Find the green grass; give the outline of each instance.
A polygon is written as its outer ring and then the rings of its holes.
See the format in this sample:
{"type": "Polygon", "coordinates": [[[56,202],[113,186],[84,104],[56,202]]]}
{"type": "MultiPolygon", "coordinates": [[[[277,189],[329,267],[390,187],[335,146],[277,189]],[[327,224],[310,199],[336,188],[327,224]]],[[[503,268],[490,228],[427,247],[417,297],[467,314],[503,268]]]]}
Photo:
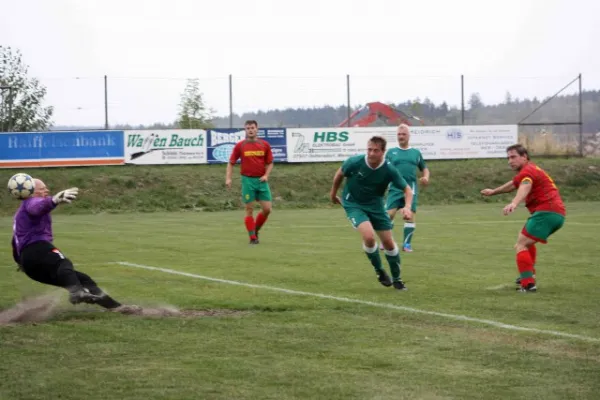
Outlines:
{"type": "MultiPolygon", "coordinates": [[[[248,247],[241,212],[189,213],[136,213],[84,215],[55,215],[56,245],[120,301],[148,306],[169,304],[184,309],[220,308],[250,311],[242,315],[188,319],[135,317],[103,312],[92,306],[69,306],[64,295],[60,314],[45,323],[0,327],[0,399],[287,399],[298,398],[349,399],[595,399],[600,389],[600,341],[566,338],[551,333],[516,331],[479,323],[312,296],[289,294],[263,288],[242,286],[132,268],[112,262],[124,261],[228,280],[477,318],[541,330],[562,332],[600,339],[600,271],[597,266],[597,235],[600,224],[600,203],[569,202],[566,225],[538,250],[538,294],[515,294],[513,282],[517,274],[512,246],[527,214],[523,208],[507,218],[500,215],[502,204],[429,206],[419,209],[413,254],[402,253],[403,276],[410,290],[402,293],[379,285],[361,248],[359,236],[351,227],[340,208],[315,210],[275,210],[261,234],[261,245],[248,247]]],[[[24,296],[55,290],[32,281],[13,269],[8,247],[1,250],[0,308],[11,307],[24,296]]],[[[10,227],[10,218],[0,218],[1,225],[10,227]]]]}
{"type": "MultiPolygon", "coordinates": [[[[103,212],[200,211],[236,210],[240,207],[239,180],[239,169],[235,169],[233,189],[228,191],[224,185],[225,165],[144,166],[128,165],[129,166],[36,169],[29,172],[45,181],[52,191],[74,186],[81,188],[80,199],[75,206],[58,212],[85,214],[103,212]]],[[[510,180],[514,174],[503,159],[485,160],[431,161],[427,164],[431,170],[432,184],[423,190],[419,200],[420,204],[426,205],[478,203],[504,201],[499,198],[485,199],[478,194],[484,187],[496,187],[510,180]]],[[[270,181],[274,199],[274,206],[278,209],[293,209],[330,207],[328,196],[334,174],[342,163],[312,163],[296,165],[280,164],[275,165],[270,181]]],[[[553,177],[566,201],[600,201],[600,158],[551,158],[535,160],[553,177]]],[[[12,215],[16,205],[5,190],[0,193],[0,215],[12,215]]],[[[17,170],[4,170],[3,176],[7,180],[17,170]]]]}

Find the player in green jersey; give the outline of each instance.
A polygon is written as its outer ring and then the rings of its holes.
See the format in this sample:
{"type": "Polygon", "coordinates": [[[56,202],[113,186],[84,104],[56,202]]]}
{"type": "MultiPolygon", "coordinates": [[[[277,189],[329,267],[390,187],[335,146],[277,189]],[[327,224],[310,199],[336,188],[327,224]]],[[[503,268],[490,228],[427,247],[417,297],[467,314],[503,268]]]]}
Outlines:
{"type": "Polygon", "coordinates": [[[368,141],[367,155],[358,155],[348,158],[336,172],[330,194],[331,201],[335,204],[341,204],[354,228],[362,235],[363,249],[374,268],[380,283],[385,286],[392,286],[399,290],[406,290],[406,286],[400,277],[401,273],[400,267],[401,263],[399,249],[393,238],[392,232],[393,224],[385,209],[384,195],[388,186],[392,186],[405,193],[406,206],[400,209],[402,215],[407,220],[412,217],[411,207],[413,195],[412,191],[400,174],[385,158],[386,142],[384,138],[375,135],[368,141]],[[383,267],[375,235],[381,239],[392,276],[391,280],[383,267]],[[347,180],[343,190],[342,200],[336,195],[345,177],[347,180]]]}
{"type": "MultiPolygon", "coordinates": [[[[415,222],[415,216],[417,209],[418,192],[417,177],[417,168],[422,172],[420,183],[426,186],[429,182],[430,176],[430,172],[422,155],[418,149],[410,147],[409,143],[410,135],[409,127],[405,124],[401,124],[397,129],[397,137],[399,146],[389,149],[385,157],[401,174],[413,191],[412,212],[412,218],[404,222],[404,232],[403,251],[408,252],[412,252],[412,247],[411,242],[413,238],[416,225],[415,222]]],[[[397,211],[405,207],[405,199],[404,192],[392,186],[390,186],[387,198],[386,209],[391,219],[393,220],[397,211]]]]}

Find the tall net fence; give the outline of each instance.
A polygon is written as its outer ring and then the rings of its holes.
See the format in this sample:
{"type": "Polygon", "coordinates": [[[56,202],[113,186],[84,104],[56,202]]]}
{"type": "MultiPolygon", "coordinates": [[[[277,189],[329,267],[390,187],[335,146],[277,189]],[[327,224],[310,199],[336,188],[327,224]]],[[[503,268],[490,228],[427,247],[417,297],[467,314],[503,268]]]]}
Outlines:
{"type": "MultiPolygon", "coordinates": [[[[221,77],[198,78],[198,85],[213,125],[217,127],[240,127],[245,119],[257,119],[262,126],[283,127],[331,127],[344,125],[352,113],[377,103],[418,118],[422,125],[470,125],[519,124],[520,140],[540,155],[597,154],[600,128],[600,96],[595,92],[582,92],[581,77],[492,77],[466,76],[372,76],[350,75],[311,77],[249,77],[225,75],[221,77]]],[[[188,82],[187,78],[149,77],[109,77],[41,79],[47,90],[46,102],[54,107],[53,129],[174,127],[178,116],[182,94],[188,82]]],[[[383,110],[371,111],[378,116],[369,126],[390,124],[383,110]]],[[[361,123],[360,117],[350,120],[352,125],[361,123]]]]}

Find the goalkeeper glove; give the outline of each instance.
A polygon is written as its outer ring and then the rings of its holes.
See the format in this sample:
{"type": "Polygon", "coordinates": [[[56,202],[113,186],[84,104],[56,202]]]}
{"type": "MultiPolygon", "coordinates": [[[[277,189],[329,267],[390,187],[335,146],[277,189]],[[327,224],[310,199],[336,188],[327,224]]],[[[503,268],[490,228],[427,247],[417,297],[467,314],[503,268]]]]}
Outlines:
{"type": "Polygon", "coordinates": [[[74,200],[75,200],[78,194],[78,188],[74,187],[76,188],[72,188],[64,190],[60,192],[53,196],[52,201],[57,205],[61,203],[70,203],[74,200]]]}

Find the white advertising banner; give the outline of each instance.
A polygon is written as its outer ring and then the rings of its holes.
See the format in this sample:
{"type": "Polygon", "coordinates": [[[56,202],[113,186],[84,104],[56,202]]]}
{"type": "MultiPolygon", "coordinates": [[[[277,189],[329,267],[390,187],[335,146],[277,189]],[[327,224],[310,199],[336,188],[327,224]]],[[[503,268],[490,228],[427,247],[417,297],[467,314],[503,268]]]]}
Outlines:
{"type": "Polygon", "coordinates": [[[207,164],[207,150],[206,131],[199,129],[171,129],[169,130],[134,130],[124,131],[125,151],[125,163],[130,164],[207,164]]]}
{"type": "MultiPolygon", "coordinates": [[[[517,143],[518,135],[517,125],[475,125],[471,126],[431,126],[427,127],[415,126],[410,128],[411,135],[410,145],[420,150],[426,160],[443,159],[494,158],[506,157],[506,146],[517,143]]],[[[369,138],[375,135],[383,136],[388,142],[388,147],[397,146],[396,127],[374,127],[370,128],[287,128],[287,142],[288,162],[311,162],[342,161],[353,155],[366,153],[366,149],[369,138]]]]}

